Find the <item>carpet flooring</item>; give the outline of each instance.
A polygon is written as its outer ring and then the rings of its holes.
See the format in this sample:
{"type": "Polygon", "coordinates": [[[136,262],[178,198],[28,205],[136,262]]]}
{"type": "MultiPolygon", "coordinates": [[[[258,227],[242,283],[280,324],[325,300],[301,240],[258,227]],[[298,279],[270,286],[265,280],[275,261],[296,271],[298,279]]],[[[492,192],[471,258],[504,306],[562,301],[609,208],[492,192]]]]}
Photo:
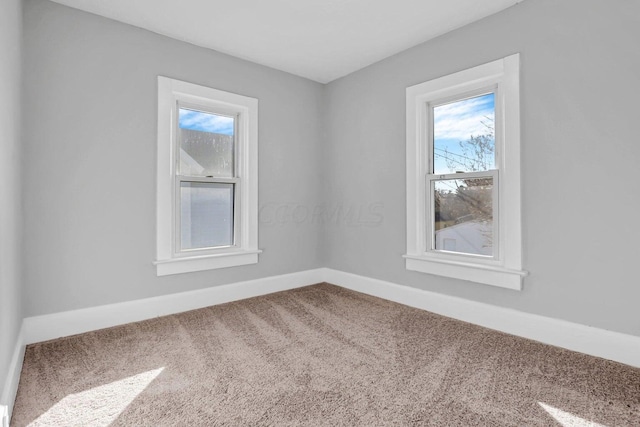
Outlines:
{"type": "Polygon", "coordinates": [[[326,284],[321,284],[31,345],[27,348],[11,426],[216,426],[220,425],[283,426],[371,426],[394,425],[477,426],[640,426],[640,369],[534,342],[326,284]]]}

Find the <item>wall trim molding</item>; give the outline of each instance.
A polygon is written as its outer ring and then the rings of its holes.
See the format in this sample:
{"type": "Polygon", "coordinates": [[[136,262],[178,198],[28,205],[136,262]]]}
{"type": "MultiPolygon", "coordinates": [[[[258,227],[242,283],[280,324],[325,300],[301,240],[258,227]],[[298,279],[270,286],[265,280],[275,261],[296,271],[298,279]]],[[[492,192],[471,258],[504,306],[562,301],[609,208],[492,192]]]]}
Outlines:
{"type": "Polygon", "coordinates": [[[75,310],[24,318],[24,343],[29,344],[144,320],[244,299],[310,285],[322,282],[322,269],[315,269],[223,285],[191,291],[75,310]]]}
{"type": "MultiPolygon", "coordinates": [[[[24,358],[26,346],[24,342],[24,323],[23,323],[16,339],[14,350],[10,363],[5,384],[4,384],[0,398],[0,403],[3,405],[7,405],[7,423],[10,421],[17,393],[24,358]]],[[[4,414],[0,413],[0,417],[4,414]]]]}
{"type": "Polygon", "coordinates": [[[616,332],[492,305],[447,295],[422,290],[385,281],[331,269],[325,269],[324,281],[349,289],[474,324],[547,344],[622,363],[640,368],[640,337],[616,332]]]}
{"type": "MultiPolygon", "coordinates": [[[[19,376],[25,345],[57,338],[205,307],[325,282],[363,293],[521,337],[634,366],[640,368],[640,337],[528,313],[410,287],[328,268],[320,268],[304,271],[223,285],[197,290],[64,312],[25,318],[12,364],[14,383],[19,376]]],[[[7,384],[4,396],[11,389],[7,384]]]]}

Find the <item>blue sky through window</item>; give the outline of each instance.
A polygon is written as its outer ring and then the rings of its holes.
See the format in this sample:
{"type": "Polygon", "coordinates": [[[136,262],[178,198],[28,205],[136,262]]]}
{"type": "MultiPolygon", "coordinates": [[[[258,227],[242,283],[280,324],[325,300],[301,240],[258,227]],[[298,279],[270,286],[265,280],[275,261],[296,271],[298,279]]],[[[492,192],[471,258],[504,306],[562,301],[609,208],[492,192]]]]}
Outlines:
{"type": "Polygon", "coordinates": [[[187,109],[179,108],[179,127],[185,129],[229,135],[234,135],[234,118],[232,117],[224,116],[187,109]]]}
{"type": "Polygon", "coordinates": [[[479,96],[438,106],[433,109],[434,117],[434,174],[440,174],[451,173],[457,170],[465,170],[464,166],[471,160],[469,152],[465,153],[459,143],[468,141],[471,136],[493,134],[493,128],[495,120],[495,97],[493,92],[488,94],[479,96]],[[454,170],[449,167],[452,163],[454,170]]]}

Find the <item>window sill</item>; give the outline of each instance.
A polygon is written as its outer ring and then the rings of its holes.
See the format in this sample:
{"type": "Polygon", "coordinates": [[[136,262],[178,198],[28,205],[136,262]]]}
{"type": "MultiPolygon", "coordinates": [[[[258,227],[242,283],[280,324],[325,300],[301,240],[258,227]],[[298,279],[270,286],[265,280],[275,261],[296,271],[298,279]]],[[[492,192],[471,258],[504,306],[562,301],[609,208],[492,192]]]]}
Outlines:
{"type": "Polygon", "coordinates": [[[161,276],[184,273],[216,269],[259,263],[258,262],[258,255],[263,251],[259,250],[245,250],[211,255],[177,258],[154,261],[157,271],[157,276],[161,276]]]}
{"type": "Polygon", "coordinates": [[[404,255],[406,262],[406,269],[431,274],[448,277],[520,291],[522,287],[523,278],[529,274],[525,271],[508,269],[500,267],[476,264],[468,262],[464,262],[429,258],[425,256],[413,255],[404,255]]]}

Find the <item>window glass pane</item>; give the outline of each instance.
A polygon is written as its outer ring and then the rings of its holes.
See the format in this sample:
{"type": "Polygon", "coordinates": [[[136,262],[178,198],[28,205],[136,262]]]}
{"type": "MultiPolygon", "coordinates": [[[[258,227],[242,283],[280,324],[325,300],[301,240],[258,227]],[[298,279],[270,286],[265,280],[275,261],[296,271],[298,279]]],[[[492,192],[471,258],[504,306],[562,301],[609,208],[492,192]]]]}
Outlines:
{"type": "Polygon", "coordinates": [[[180,186],[181,214],[181,246],[183,250],[215,247],[222,246],[229,246],[233,244],[233,218],[234,184],[207,183],[197,182],[181,182],[180,186]]]}
{"type": "Polygon", "coordinates": [[[180,108],[179,113],[180,168],[180,174],[196,176],[233,177],[233,159],[235,121],[233,117],[180,108]]]}
{"type": "Polygon", "coordinates": [[[433,181],[434,203],[434,215],[435,249],[462,253],[493,256],[493,212],[492,208],[493,200],[493,178],[488,177],[468,179],[453,179],[433,181]]]}
{"type": "Polygon", "coordinates": [[[494,92],[484,95],[445,104],[433,108],[433,163],[434,174],[480,171],[495,169],[495,140],[494,135],[495,113],[494,92]]]}

